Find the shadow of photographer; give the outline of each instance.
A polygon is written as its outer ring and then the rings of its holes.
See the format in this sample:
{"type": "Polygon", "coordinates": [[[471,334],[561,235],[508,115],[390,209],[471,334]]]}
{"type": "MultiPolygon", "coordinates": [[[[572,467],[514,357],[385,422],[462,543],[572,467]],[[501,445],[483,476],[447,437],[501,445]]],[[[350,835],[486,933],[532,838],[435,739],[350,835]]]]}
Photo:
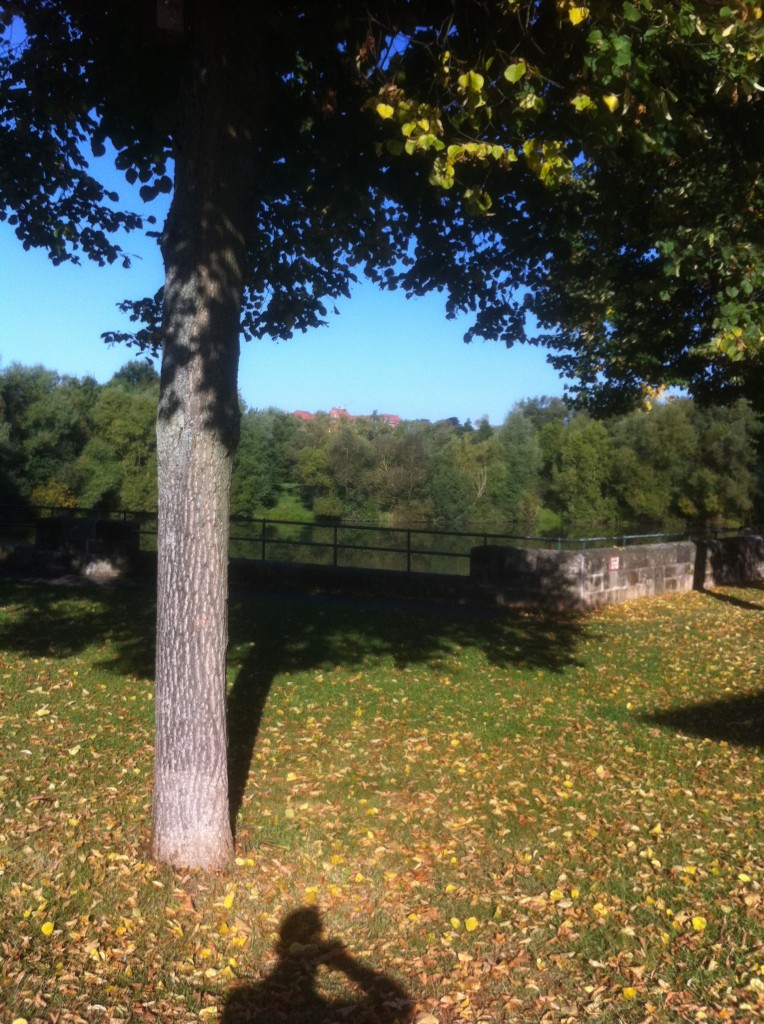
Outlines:
{"type": "Polygon", "coordinates": [[[288,914],[282,922],[276,947],[277,962],[268,975],[259,982],[235,988],[227,997],[220,1024],[358,1024],[408,1024],[412,1020],[413,1002],[404,989],[391,978],[364,965],[349,953],[342,941],[324,938],[321,916],[315,907],[302,907],[288,914]],[[347,989],[346,981],[357,992],[347,997],[342,993],[331,995],[321,989],[347,989]],[[341,978],[330,978],[335,973],[341,978]]]}

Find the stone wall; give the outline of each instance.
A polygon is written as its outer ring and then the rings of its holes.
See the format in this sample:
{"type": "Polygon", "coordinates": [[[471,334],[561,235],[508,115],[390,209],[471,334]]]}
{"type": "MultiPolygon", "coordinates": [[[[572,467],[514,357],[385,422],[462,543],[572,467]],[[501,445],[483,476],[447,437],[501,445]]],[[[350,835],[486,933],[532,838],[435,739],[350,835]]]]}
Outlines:
{"type": "Polygon", "coordinates": [[[695,542],[688,541],[620,548],[595,548],[572,552],[563,552],[492,546],[475,547],[471,553],[471,580],[499,604],[584,609],[635,599],[720,585],[750,582],[764,578],[764,538],[757,535],[695,542]]]}

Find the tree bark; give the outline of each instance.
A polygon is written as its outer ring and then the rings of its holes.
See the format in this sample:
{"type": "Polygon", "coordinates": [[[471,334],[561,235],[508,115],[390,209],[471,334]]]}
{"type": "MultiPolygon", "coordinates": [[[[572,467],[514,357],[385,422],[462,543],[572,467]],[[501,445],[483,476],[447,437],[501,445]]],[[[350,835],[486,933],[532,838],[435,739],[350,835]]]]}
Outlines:
{"type": "Polygon", "coordinates": [[[244,85],[252,77],[251,62],[245,70],[236,59],[235,27],[221,23],[196,26],[193,40],[200,52],[191,55],[183,102],[184,114],[176,136],[174,197],[162,239],[165,274],[162,371],[157,431],[158,479],[158,602],[155,700],[156,726],[152,853],[157,861],[179,867],[221,868],[231,859],[233,846],[228,797],[226,704],[227,584],[231,468],[239,431],[237,380],[246,229],[254,177],[252,124],[256,98],[244,85]]]}

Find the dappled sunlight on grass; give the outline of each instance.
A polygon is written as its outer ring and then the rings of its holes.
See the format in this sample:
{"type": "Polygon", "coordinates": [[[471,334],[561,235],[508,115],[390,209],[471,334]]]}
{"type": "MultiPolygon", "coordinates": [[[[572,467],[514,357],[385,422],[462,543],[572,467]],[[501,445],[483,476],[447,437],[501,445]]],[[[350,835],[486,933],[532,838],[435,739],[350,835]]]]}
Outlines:
{"type": "Polygon", "coordinates": [[[764,641],[763,591],[739,588],[638,602],[571,620],[516,614],[482,617],[277,597],[239,599],[231,604],[230,714],[232,810],[237,832],[237,858],[229,873],[211,876],[160,869],[147,861],[154,710],[150,685],[152,604],[144,593],[3,585],[0,589],[0,669],[4,747],[0,760],[0,1002],[14,1020],[251,1021],[439,1021],[751,1021],[764,1009],[761,688],[764,641]],[[284,924],[319,920],[324,930],[284,943],[284,924]],[[286,997],[294,982],[302,996],[300,1006],[286,997]]]}

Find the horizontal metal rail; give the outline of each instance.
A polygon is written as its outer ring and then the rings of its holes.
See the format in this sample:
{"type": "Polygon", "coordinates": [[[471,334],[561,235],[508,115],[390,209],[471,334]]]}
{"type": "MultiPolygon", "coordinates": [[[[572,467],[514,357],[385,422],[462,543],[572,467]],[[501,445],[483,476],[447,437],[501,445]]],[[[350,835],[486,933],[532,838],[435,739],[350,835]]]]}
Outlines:
{"type": "MultiPolygon", "coordinates": [[[[584,550],[593,546],[625,547],[630,545],[692,539],[688,534],[651,533],[647,534],[629,533],[595,537],[544,537],[496,532],[484,529],[468,530],[443,530],[425,527],[387,527],[368,524],[275,519],[234,516],[231,520],[230,542],[234,554],[244,546],[247,558],[310,564],[315,559],[305,559],[309,551],[329,552],[334,567],[349,563],[358,568],[380,568],[378,556],[387,556],[388,562],[405,563],[405,572],[413,572],[415,564],[423,566],[421,571],[434,572],[440,562],[461,562],[468,565],[471,548],[491,544],[574,550],[584,550]],[[392,542],[387,544],[371,537],[372,533],[392,542]],[[423,544],[424,538],[432,538],[433,546],[423,544]],[[300,557],[290,557],[301,548],[300,557]]],[[[0,541],[3,533],[33,532],[36,521],[53,516],[80,519],[138,521],[142,548],[148,550],[156,547],[157,517],[155,512],[72,508],[49,506],[0,506],[0,541]]],[[[757,532],[751,527],[705,531],[703,539],[757,532]]]]}

